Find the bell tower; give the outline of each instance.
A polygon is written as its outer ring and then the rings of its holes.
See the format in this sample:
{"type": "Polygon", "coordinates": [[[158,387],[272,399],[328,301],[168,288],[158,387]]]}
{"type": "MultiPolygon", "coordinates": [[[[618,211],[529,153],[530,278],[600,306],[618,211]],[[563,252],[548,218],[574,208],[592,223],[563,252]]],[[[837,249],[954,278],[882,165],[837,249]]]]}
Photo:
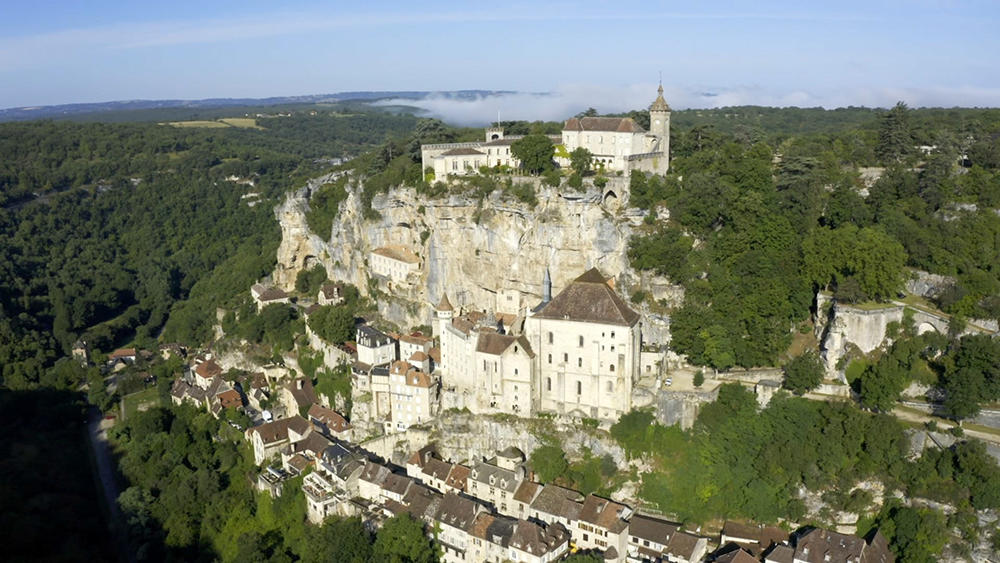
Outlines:
{"type": "Polygon", "coordinates": [[[658,169],[662,172],[666,172],[669,166],[670,120],[670,108],[663,96],[662,82],[658,88],[658,93],[657,97],[651,105],[649,110],[650,116],[650,133],[656,136],[658,141],[657,152],[662,152],[664,156],[659,164],[658,169]]]}

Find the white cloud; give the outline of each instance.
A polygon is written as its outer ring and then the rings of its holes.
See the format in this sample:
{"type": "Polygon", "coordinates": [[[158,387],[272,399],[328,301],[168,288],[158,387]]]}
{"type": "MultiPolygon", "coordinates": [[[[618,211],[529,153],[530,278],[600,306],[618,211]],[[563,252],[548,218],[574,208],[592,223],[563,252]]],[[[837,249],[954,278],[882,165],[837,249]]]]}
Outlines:
{"type": "MultiPolygon", "coordinates": [[[[379,102],[384,105],[402,104],[421,108],[430,115],[455,125],[478,126],[496,120],[498,110],[502,120],[561,121],[592,106],[601,113],[615,113],[647,108],[656,96],[656,84],[644,83],[615,88],[611,87],[577,84],[562,85],[551,93],[509,93],[483,96],[472,99],[457,99],[442,95],[433,95],[421,100],[396,99],[379,102]]],[[[665,97],[673,109],[712,108],[746,105],[778,107],[823,107],[829,109],[849,106],[890,107],[901,100],[913,107],[1000,107],[1000,88],[857,88],[826,94],[816,94],[801,90],[783,92],[767,90],[756,86],[740,86],[728,88],[665,88],[665,97]]]]}

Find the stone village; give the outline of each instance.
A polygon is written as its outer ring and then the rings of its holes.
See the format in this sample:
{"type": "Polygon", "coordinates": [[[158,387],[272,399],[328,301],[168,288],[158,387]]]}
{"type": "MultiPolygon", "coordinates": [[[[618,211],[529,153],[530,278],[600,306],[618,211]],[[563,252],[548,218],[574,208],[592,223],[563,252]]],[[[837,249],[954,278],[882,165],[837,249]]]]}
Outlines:
{"type": "MultiPolygon", "coordinates": [[[[494,301],[454,304],[445,289],[432,302],[431,334],[383,332],[366,323],[357,327],[353,346],[328,350],[338,363],[349,364],[353,407],[349,421],[333,398],[318,395],[309,378],[276,365],[235,384],[222,379],[223,367],[209,354],[200,355],[170,391],[174,403],[190,402],[218,416],[227,407],[243,408],[258,415],[244,434],[261,469],[257,487],[278,496],[286,479],[301,474],[309,521],[317,525],[329,516],[359,516],[373,528],[392,515],[407,513],[427,524],[447,561],[555,561],[581,550],[595,550],[607,561],[838,562],[885,562],[894,560],[885,540],[878,532],[868,540],[817,528],[792,536],[781,529],[727,522],[718,536],[709,537],[643,509],[536,480],[526,465],[526,454],[513,444],[488,456],[441,457],[439,447],[417,431],[447,411],[526,418],[544,416],[607,427],[635,407],[649,405],[647,388],[660,387],[668,354],[665,347],[645,346],[643,317],[620,296],[615,278],[593,267],[573,274],[565,287],[554,287],[549,269],[539,271],[541,297],[510,287],[496,287],[494,301]],[[399,443],[412,445],[404,457],[392,448],[399,443]]],[[[567,121],[560,141],[568,147],[584,146],[610,170],[666,171],[670,112],[661,89],[650,110],[652,132],[646,133],[629,118],[574,118],[567,121]]],[[[510,164],[510,138],[497,128],[489,128],[484,143],[423,146],[423,160],[440,177],[464,174],[485,165],[510,164]]],[[[366,259],[371,275],[389,289],[413,282],[422,259],[405,245],[388,245],[373,249],[366,259]]],[[[285,291],[258,283],[249,292],[259,308],[275,303],[293,305],[285,291]]],[[[313,307],[339,303],[342,285],[327,283],[319,291],[313,307]]]]}

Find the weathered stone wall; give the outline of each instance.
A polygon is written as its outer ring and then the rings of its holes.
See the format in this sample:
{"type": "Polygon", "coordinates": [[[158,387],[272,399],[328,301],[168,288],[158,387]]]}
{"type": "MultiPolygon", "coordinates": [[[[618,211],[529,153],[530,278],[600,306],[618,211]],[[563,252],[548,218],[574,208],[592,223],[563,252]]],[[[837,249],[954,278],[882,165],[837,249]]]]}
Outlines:
{"type": "MultiPolygon", "coordinates": [[[[367,294],[369,287],[368,255],[375,248],[391,244],[407,246],[422,258],[421,270],[406,284],[397,284],[379,298],[380,314],[403,327],[429,324],[434,304],[446,290],[454,306],[474,309],[493,308],[497,290],[507,288],[519,290],[525,297],[525,305],[534,306],[541,298],[544,269],[549,268],[555,293],[588,268],[597,267],[606,275],[615,276],[623,296],[640,287],[641,278],[628,267],[626,249],[633,229],[623,206],[628,197],[625,178],[612,178],[602,191],[591,186],[586,192],[561,192],[529,179],[536,187],[539,203],[534,209],[497,191],[480,202],[464,195],[430,200],[405,187],[375,197],[372,206],[382,217],[371,222],[363,219],[357,190],[351,190],[330,233],[311,234],[305,219],[309,192],[332,178],[328,177],[311,181],[308,187],[292,193],[275,210],[283,235],[273,280],[278,287],[290,290],[300,269],[323,263],[331,278],[348,281],[367,294]]],[[[660,277],[653,283],[654,295],[676,304],[684,294],[660,277]]],[[[667,325],[661,319],[651,334],[663,341],[667,325]]]]}

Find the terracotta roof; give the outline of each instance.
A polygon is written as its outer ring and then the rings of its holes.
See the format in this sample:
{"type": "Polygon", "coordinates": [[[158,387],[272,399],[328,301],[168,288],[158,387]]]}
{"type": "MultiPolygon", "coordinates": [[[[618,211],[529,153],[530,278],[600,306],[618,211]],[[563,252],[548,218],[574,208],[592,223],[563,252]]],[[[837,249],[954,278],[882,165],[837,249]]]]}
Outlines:
{"type": "Polygon", "coordinates": [[[223,370],[214,360],[206,360],[197,365],[194,370],[197,375],[204,378],[209,379],[222,374],[223,370]]]}
{"type": "Polygon", "coordinates": [[[398,245],[390,245],[374,249],[372,252],[395,260],[407,263],[419,263],[419,257],[410,250],[405,247],[398,245]]]}
{"type": "Polygon", "coordinates": [[[399,335],[398,340],[412,344],[419,345],[425,345],[433,341],[432,339],[424,336],[418,333],[414,333],[407,335],[399,335]]]}
{"type": "Polygon", "coordinates": [[[560,523],[552,524],[544,528],[540,525],[527,520],[519,520],[513,531],[509,546],[537,556],[541,556],[557,549],[569,540],[569,533],[560,523]]]}
{"type": "Polygon", "coordinates": [[[284,299],[288,297],[287,293],[279,289],[272,287],[266,287],[255,285],[254,288],[257,294],[257,299],[260,301],[268,301],[284,299]]]}
{"type": "Polygon", "coordinates": [[[582,496],[579,492],[550,484],[544,486],[542,490],[532,502],[530,506],[532,510],[536,510],[548,514],[562,517],[570,519],[575,519],[579,513],[582,506],[580,503],[582,496]]]}
{"type": "Polygon", "coordinates": [[[300,453],[297,453],[288,460],[288,465],[296,469],[300,473],[306,469],[310,463],[310,461],[300,453]]]}
{"type": "Polygon", "coordinates": [[[692,560],[698,541],[702,538],[680,531],[676,531],[671,537],[664,551],[667,553],[686,560],[692,560]]]}
{"type": "Polygon", "coordinates": [[[123,348],[114,350],[108,357],[109,360],[115,360],[120,358],[135,357],[137,353],[135,348],[123,348]]]}
{"type": "Polygon", "coordinates": [[[457,330],[464,334],[468,335],[473,328],[475,327],[475,323],[468,319],[459,317],[452,320],[452,326],[457,330]]]}
{"type": "Polygon", "coordinates": [[[514,500],[521,503],[530,504],[534,499],[542,487],[540,484],[532,481],[527,480],[522,482],[513,495],[514,500]]]}
{"type": "Polygon", "coordinates": [[[401,496],[405,494],[408,488],[413,482],[413,480],[407,476],[394,473],[390,473],[386,478],[381,488],[384,490],[401,496]]]}
{"type": "Polygon", "coordinates": [[[432,445],[425,445],[425,446],[413,452],[407,461],[407,465],[414,465],[418,467],[423,468],[427,461],[433,457],[433,452],[434,450],[432,445]]]}
{"type": "Polygon", "coordinates": [[[408,511],[412,516],[426,520],[431,520],[437,514],[438,508],[443,498],[441,494],[427,487],[423,486],[418,483],[413,483],[409,488],[403,498],[403,502],[406,506],[408,511]]]}
{"type": "Polygon", "coordinates": [[[334,410],[324,407],[318,404],[313,404],[307,413],[310,418],[315,419],[326,425],[329,431],[337,433],[345,431],[352,427],[345,418],[334,410]]]}
{"type": "Polygon", "coordinates": [[[321,286],[320,291],[324,298],[329,299],[333,299],[338,297],[341,292],[341,285],[334,283],[326,283],[321,286]]]}
{"type": "Polygon", "coordinates": [[[626,326],[633,326],[641,317],[627,305],[607,283],[603,275],[595,268],[578,277],[535,314],[536,318],[567,320],[626,326]]]}
{"type": "Polygon", "coordinates": [[[476,155],[485,156],[485,153],[475,149],[469,148],[455,148],[441,153],[441,156],[469,156],[476,155]]]}
{"type": "Polygon", "coordinates": [[[441,352],[440,347],[434,347],[429,350],[429,355],[432,361],[439,364],[440,362],[441,352]]]}
{"type": "Polygon", "coordinates": [[[238,407],[242,406],[242,399],[238,391],[231,389],[218,394],[217,397],[222,407],[223,408],[238,407]]]}
{"type": "Polygon", "coordinates": [[[436,308],[437,311],[453,311],[454,309],[449,300],[446,293],[443,293],[441,299],[436,308]]]}
{"type": "Polygon", "coordinates": [[[422,362],[428,360],[428,355],[422,351],[418,350],[410,356],[409,360],[416,362],[422,362]]]}
{"type": "Polygon", "coordinates": [[[306,452],[314,456],[319,456],[333,443],[318,432],[312,432],[304,439],[295,443],[291,450],[294,452],[306,452]]]}
{"type": "Polygon", "coordinates": [[[432,478],[443,481],[447,478],[452,469],[452,465],[449,463],[433,457],[429,457],[424,464],[422,472],[426,475],[432,478]]]}
{"type": "Polygon", "coordinates": [[[855,536],[843,534],[823,529],[815,529],[799,537],[796,542],[794,559],[812,563],[823,563],[828,561],[849,562],[859,561],[866,544],[863,539],[855,536]]]}
{"type": "Polygon", "coordinates": [[[442,523],[465,531],[472,523],[476,515],[480,510],[481,505],[472,500],[453,493],[446,493],[442,500],[435,519],[442,523]]]}
{"type": "Polygon", "coordinates": [[[486,531],[494,521],[496,517],[484,512],[477,515],[473,523],[469,528],[468,533],[474,537],[481,539],[487,539],[486,531]]]}
{"type": "Polygon", "coordinates": [[[298,407],[303,407],[315,404],[317,399],[313,385],[309,378],[303,377],[292,380],[285,386],[291,394],[298,407]]]}
{"type": "Polygon", "coordinates": [[[305,434],[309,428],[309,423],[299,415],[263,424],[249,429],[247,433],[255,433],[259,435],[265,445],[289,439],[288,438],[288,433],[290,429],[299,434],[305,434]]]}
{"type": "Polygon", "coordinates": [[[583,521],[617,533],[625,529],[628,525],[624,518],[628,510],[626,506],[598,496],[591,494],[586,497],[578,518],[583,521]]]}
{"type": "Polygon", "coordinates": [[[646,131],[630,118],[624,117],[585,117],[583,118],[571,118],[565,122],[563,130],[577,131],[622,132],[643,133],[646,131]]]}
{"type": "Polygon", "coordinates": [[[467,486],[467,482],[471,469],[461,464],[454,464],[446,480],[446,484],[451,487],[464,491],[467,486]]]}
{"type": "Polygon", "coordinates": [[[673,533],[679,529],[679,525],[668,521],[643,515],[635,515],[630,519],[629,528],[629,534],[638,538],[666,545],[673,533]]]}
{"type": "Polygon", "coordinates": [[[880,531],[876,530],[874,534],[868,541],[868,546],[866,547],[862,556],[862,563],[895,563],[894,555],[889,548],[886,538],[882,535],[880,531]]]}
{"type": "Polygon", "coordinates": [[[411,370],[406,376],[406,385],[413,387],[429,388],[433,384],[431,377],[427,374],[418,370],[411,370]]]}
{"type": "Polygon", "coordinates": [[[483,331],[479,333],[475,351],[492,355],[501,355],[516,342],[523,349],[528,356],[533,358],[534,356],[529,343],[524,335],[517,336],[505,335],[490,331],[483,331]]]}
{"type": "MultiPolygon", "coordinates": [[[[775,545],[766,555],[764,559],[770,563],[793,563],[794,559],[794,549],[786,545],[775,545]]],[[[745,550],[740,549],[735,552],[744,554],[751,559],[742,558],[738,559],[734,558],[729,560],[729,563],[745,563],[756,562],[757,560],[748,554],[745,550]]],[[[716,561],[725,561],[717,557],[716,561]]]]}
{"type": "Polygon", "coordinates": [[[367,461],[363,470],[360,476],[361,479],[380,486],[383,484],[390,473],[390,470],[384,466],[370,461],[367,461]]]}

